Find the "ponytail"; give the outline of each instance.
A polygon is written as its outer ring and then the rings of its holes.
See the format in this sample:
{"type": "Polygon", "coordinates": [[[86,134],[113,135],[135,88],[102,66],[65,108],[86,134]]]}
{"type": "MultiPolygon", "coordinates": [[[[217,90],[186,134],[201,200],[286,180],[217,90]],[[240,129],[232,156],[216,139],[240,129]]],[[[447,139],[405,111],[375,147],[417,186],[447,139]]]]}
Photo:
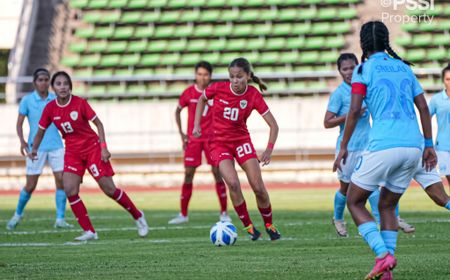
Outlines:
{"type": "Polygon", "coordinates": [[[261,79],[255,75],[254,74],[253,70],[251,73],[250,71],[250,74],[251,80],[259,86],[260,91],[262,91],[262,92],[267,90],[267,85],[261,80],[263,79],[261,79]]]}

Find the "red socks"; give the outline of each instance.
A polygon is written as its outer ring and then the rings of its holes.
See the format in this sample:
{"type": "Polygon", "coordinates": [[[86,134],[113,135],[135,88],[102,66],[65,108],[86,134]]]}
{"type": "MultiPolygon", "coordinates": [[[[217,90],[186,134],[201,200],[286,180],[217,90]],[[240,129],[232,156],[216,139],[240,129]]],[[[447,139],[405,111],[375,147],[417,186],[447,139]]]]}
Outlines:
{"type": "Polygon", "coordinates": [[[245,200],[241,205],[235,206],[234,205],[235,210],[237,213],[244,226],[244,227],[248,227],[252,223],[250,219],[246,204],[245,200]]]}
{"type": "Polygon", "coordinates": [[[95,231],[92,225],[88,215],[87,211],[83,202],[79,196],[77,195],[73,195],[75,196],[71,196],[67,197],[71,207],[72,211],[76,218],[79,224],[84,231],[89,231],[89,230],[95,233],[95,231]]]}
{"type": "Polygon", "coordinates": [[[142,213],[138,210],[130,199],[124,191],[118,188],[117,188],[113,195],[113,200],[114,198],[117,202],[119,204],[124,208],[132,215],[135,220],[139,219],[142,215],[142,213]]]}
{"type": "Polygon", "coordinates": [[[272,212],[271,205],[268,206],[270,207],[264,208],[258,208],[261,214],[264,221],[265,225],[270,224],[271,226],[272,222],[272,212]]]}
{"type": "Polygon", "coordinates": [[[226,212],[227,210],[227,196],[226,187],[224,183],[216,183],[216,190],[219,200],[221,209],[221,213],[226,212]]]}
{"type": "Polygon", "coordinates": [[[188,184],[186,183],[182,185],[182,189],[180,201],[181,207],[181,213],[183,216],[187,216],[188,214],[188,207],[190,199],[192,195],[193,184],[192,183],[188,184]]]}

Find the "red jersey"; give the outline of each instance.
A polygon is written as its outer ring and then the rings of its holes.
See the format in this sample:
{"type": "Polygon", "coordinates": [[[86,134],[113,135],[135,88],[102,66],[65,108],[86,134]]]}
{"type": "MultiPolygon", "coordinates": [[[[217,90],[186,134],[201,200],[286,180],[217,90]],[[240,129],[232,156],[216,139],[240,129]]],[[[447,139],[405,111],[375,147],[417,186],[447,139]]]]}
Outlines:
{"type": "Polygon", "coordinates": [[[249,133],[246,124],[246,122],[254,108],[263,116],[269,112],[269,109],[263,98],[262,94],[254,87],[249,85],[243,94],[236,94],[231,88],[231,82],[218,82],[213,84],[204,91],[204,96],[208,99],[214,99],[213,116],[213,136],[215,141],[233,141],[245,139],[249,137],[249,133]]]}
{"type": "Polygon", "coordinates": [[[199,98],[202,94],[202,91],[198,90],[195,84],[185,89],[179,99],[179,108],[188,107],[188,119],[187,134],[190,141],[203,141],[207,140],[211,137],[212,131],[211,127],[212,121],[212,115],[211,111],[213,104],[213,100],[209,101],[206,105],[201,118],[201,123],[202,136],[199,138],[192,137],[192,133],[194,126],[195,116],[197,103],[199,98]]]}
{"type": "Polygon", "coordinates": [[[45,107],[39,122],[39,128],[46,129],[53,122],[62,135],[65,140],[66,151],[74,153],[83,153],[87,152],[99,143],[99,137],[90,126],[89,121],[93,121],[97,116],[86,100],[77,96],[71,95],[69,102],[65,105],[58,104],[57,99],[50,102],[45,107]]]}

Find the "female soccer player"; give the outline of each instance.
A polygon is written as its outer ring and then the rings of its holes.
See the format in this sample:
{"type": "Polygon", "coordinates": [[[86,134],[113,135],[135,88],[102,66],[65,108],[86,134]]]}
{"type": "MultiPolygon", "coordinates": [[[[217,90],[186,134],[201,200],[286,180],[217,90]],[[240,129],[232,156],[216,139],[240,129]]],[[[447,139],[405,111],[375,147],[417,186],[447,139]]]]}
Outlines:
{"type": "Polygon", "coordinates": [[[205,90],[197,105],[193,133],[194,137],[200,137],[202,132],[200,122],[202,113],[208,100],[213,100],[213,136],[211,146],[211,152],[213,159],[217,162],[221,174],[229,188],[231,200],[238,215],[252,240],[256,240],[261,237],[261,233],[256,229],[250,218],[237,173],[234,164],[234,158],[244,171],[255,194],[258,207],[264,221],[267,232],[272,240],[280,239],[280,234],[272,222],[272,210],[269,196],[262,179],[259,161],[266,165],[270,163],[271,156],[278,133],[278,125],[265,102],[261,93],[254,87],[248,84],[250,80],[256,83],[262,91],[267,89],[266,85],[253,73],[251,65],[245,58],[237,58],[229,64],[229,82],[218,82],[213,84],[205,90]],[[258,159],[247,129],[246,121],[255,108],[262,116],[270,128],[269,142],[267,148],[258,159]]]}
{"type": "Polygon", "coordinates": [[[360,33],[360,42],[363,54],[362,63],[355,70],[352,80],[352,90],[351,105],[347,118],[340,152],[334,164],[334,170],[341,168],[341,162],[345,164],[348,153],[348,145],[361,112],[361,107],[364,100],[372,117],[373,124],[370,130],[368,152],[363,154],[362,161],[356,168],[352,175],[347,197],[347,206],[359,231],[376,255],[375,265],[371,272],[367,275],[365,279],[377,279],[383,275],[387,280],[392,278],[391,270],[396,266],[397,262],[393,255],[396,247],[398,223],[395,214],[395,208],[401,196],[407,188],[416,170],[421,154],[427,171],[433,169],[437,161],[432,140],[431,119],[422,88],[410,68],[410,63],[401,59],[392,49],[389,42],[389,32],[386,26],[380,21],[370,21],[362,26],[360,33]],[[380,233],[373,218],[365,207],[366,200],[380,185],[384,185],[381,191],[379,205],[381,228],[380,233]],[[420,115],[425,141],[420,132],[416,115],[413,104],[418,108],[420,115]],[[426,143],[422,154],[422,143],[426,143]]]}
{"type": "Polygon", "coordinates": [[[447,178],[448,182],[450,186],[450,64],[442,70],[442,79],[445,88],[439,93],[435,94],[432,98],[429,104],[430,112],[432,116],[436,115],[438,125],[438,129],[437,138],[435,143],[438,157],[439,164],[439,173],[447,178]]]}
{"type": "Polygon", "coordinates": [[[65,140],[65,148],[63,182],[64,188],[73,212],[84,233],[74,240],[82,241],[98,239],[98,235],[94,230],[83,202],[79,196],[80,185],[86,168],[98,183],[104,193],[115,200],[131,214],[136,221],[139,236],[143,237],[148,234],[148,226],[143,212],[138,210],[124,191],[115,187],[112,177],[114,172],[109,161],[111,155],[107,148],[103,124],[92,109],[86,100],[72,94],[72,82],[70,76],[65,72],[61,71],[54,74],[51,80],[51,85],[58,98],[46,105],[39,123],[39,129],[34,140],[34,145],[29,157],[34,160],[38,159],[37,151],[40,145],[45,131],[51,123],[55,124],[65,140]],[[92,121],[97,128],[98,136],[90,126],[88,121],[92,121]]]}
{"type": "Polygon", "coordinates": [[[201,165],[202,159],[202,151],[204,151],[208,163],[211,167],[216,183],[216,191],[219,199],[221,210],[219,217],[220,221],[232,222],[227,213],[227,194],[225,185],[219,172],[218,168],[212,161],[209,147],[212,130],[211,128],[212,116],[211,110],[213,105],[212,101],[206,105],[201,120],[202,135],[199,139],[192,136],[192,132],[194,124],[196,106],[199,98],[206,87],[210,84],[213,68],[211,64],[205,61],[202,61],[195,65],[195,84],[188,87],[181,95],[179,101],[175,114],[177,126],[181,137],[184,154],[185,175],[180,199],[181,213],[176,217],[170,220],[168,224],[179,224],[188,222],[188,205],[192,194],[193,186],[193,180],[195,173],[197,167],[201,165]],[[181,110],[188,106],[187,135],[183,132],[181,123],[181,110]]]}
{"type": "MultiPolygon", "coordinates": [[[[53,172],[56,186],[55,200],[56,204],[56,220],[54,226],[56,228],[69,228],[74,227],[65,221],[66,197],[63,186],[62,179],[64,164],[64,147],[60,136],[55,126],[51,125],[45,133],[42,143],[38,151],[38,160],[33,161],[26,157],[26,184],[20,193],[18,203],[14,215],[7,224],[7,230],[14,230],[22,218],[24,209],[37,185],[40,176],[47,161],[53,172]]],[[[35,135],[38,130],[38,123],[45,106],[51,101],[56,98],[55,94],[49,92],[50,78],[50,74],[48,70],[43,68],[37,68],[33,74],[33,83],[35,90],[31,93],[23,97],[19,106],[19,112],[17,120],[17,133],[21,144],[20,153],[25,156],[31,149],[35,135]],[[28,118],[29,128],[28,144],[25,140],[23,134],[23,125],[25,118],[28,118]]]]}

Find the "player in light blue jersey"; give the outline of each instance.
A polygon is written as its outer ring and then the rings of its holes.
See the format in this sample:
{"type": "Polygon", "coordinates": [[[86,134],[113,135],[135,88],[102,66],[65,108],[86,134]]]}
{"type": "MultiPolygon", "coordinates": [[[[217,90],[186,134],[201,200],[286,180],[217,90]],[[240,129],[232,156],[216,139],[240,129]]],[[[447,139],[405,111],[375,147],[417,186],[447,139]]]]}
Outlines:
{"type": "MultiPolygon", "coordinates": [[[[334,199],[334,213],[332,221],[338,235],[342,237],[347,237],[348,233],[344,219],[344,213],[346,202],[347,191],[353,171],[367,145],[370,127],[370,117],[367,111],[363,109],[360,116],[353,134],[348,146],[348,155],[346,164],[341,166],[342,170],[338,170],[338,178],[340,182],[340,188],[336,191],[334,199]]],[[[344,81],[337,87],[335,91],[331,94],[324,120],[324,128],[333,128],[339,125],[339,135],[337,139],[335,156],[338,155],[343,134],[345,121],[347,113],[350,107],[351,91],[351,82],[353,71],[358,63],[357,57],[352,53],[344,53],[339,56],[337,63],[338,70],[344,81]]],[[[368,200],[372,203],[371,208],[377,211],[378,203],[377,194],[375,191],[372,196],[376,198],[368,200]]]]}
{"type": "MultiPolygon", "coordinates": [[[[60,134],[53,124],[46,131],[38,152],[39,155],[37,160],[33,161],[27,157],[26,160],[26,184],[20,193],[18,202],[15,213],[5,227],[9,230],[14,230],[22,218],[24,209],[37,185],[39,177],[47,161],[53,172],[56,186],[55,200],[56,204],[56,220],[54,226],[56,228],[68,228],[73,227],[65,221],[66,197],[63,186],[62,179],[64,164],[64,149],[60,134]]],[[[48,103],[56,98],[55,94],[49,92],[50,72],[42,67],[34,71],[33,78],[33,83],[35,90],[30,94],[23,97],[19,106],[19,112],[17,122],[17,132],[21,145],[21,154],[25,156],[31,151],[34,138],[38,130],[38,124],[44,108],[48,103]],[[28,141],[25,141],[23,133],[23,124],[26,117],[30,127],[28,141]]]]}
{"type": "Polygon", "coordinates": [[[370,21],[362,26],[360,33],[360,42],[363,54],[362,63],[354,71],[352,81],[352,93],[350,109],[347,116],[340,152],[334,164],[333,169],[341,169],[341,164],[345,164],[348,153],[348,145],[361,113],[363,101],[365,101],[373,121],[369,136],[368,150],[363,154],[362,162],[355,168],[347,194],[347,206],[360,233],[376,255],[375,265],[365,279],[392,279],[391,271],[398,263],[393,255],[396,247],[398,223],[395,213],[395,208],[399,200],[409,185],[422,155],[422,159],[427,171],[433,170],[438,160],[433,147],[432,137],[431,119],[426,101],[421,87],[409,66],[409,62],[403,60],[391,49],[389,41],[389,32],[386,26],[380,21],[370,21]],[[381,233],[370,213],[365,207],[366,202],[371,193],[380,187],[385,186],[381,189],[379,205],[381,233]],[[419,111],[424,137],[420,132],[414,104],[419,111]],[[422,143],[426,146],[422,152],[422,143]]]}
{"type": "Polygon", "coordinates": [[[442,80],[444,84],[445,88],[440,92],[435,94],[432,98],[429,104],[430,112],[432,116],[436,115],[438,125],[438,129],[436,143],[436,149],[438,157],[439,173],[447,178],[448,182],[450,186],[450,63],[447,67],[442,70],[442,80]]]}

